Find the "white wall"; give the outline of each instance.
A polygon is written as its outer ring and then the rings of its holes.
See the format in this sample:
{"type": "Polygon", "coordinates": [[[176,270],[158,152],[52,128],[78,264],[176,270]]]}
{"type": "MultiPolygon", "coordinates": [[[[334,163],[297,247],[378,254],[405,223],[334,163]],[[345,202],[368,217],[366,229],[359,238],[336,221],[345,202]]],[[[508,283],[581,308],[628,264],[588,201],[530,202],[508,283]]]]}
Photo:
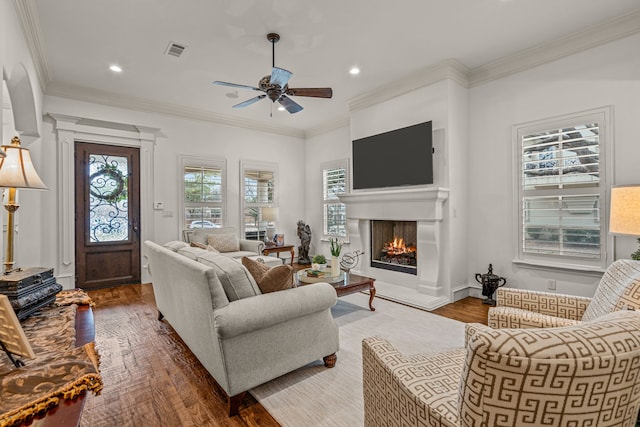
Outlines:
{"type": "MultiPolygon", "coordinates": [[[[0,68],[4,80],[9,80],[16,69],[23,66],[28,73],[33,92],[31,101],[35,106],[36,111],[30,113],[36,116],[37,126],[41,126],[41,114],[42,92],[22,29],[12,1],[1,1],[0,6],[0,68]]],[[[17,212],[15,219],[17,227],[14,243],[14,258],[16,267],[27,267],[42,266],[45,249],[41,247],[42,235],[46,233],[42,214],[47,212],[47,207],[43,204],[42,197],[43,192],[34,190],[18,190],[18,202],[22,206],[17,212]]],[[[36,136],[22,137],[22,145],[30,149],[35,167],[39,173],[48,167],[47,163],[41,156],[42,140],[36,136]]],[[[12,113],[9,106],[3,106],[2,111],[3,126],[0,130],[0,142],[4,145],[9,145],[11,139],[17,132],[14,125],[12,113]]],[[[3,233],[0,254],[4,254],[7,234],[3,233]]],[[[8,96],[3,91],[0,98],[8,96]]],[[[49,185],[49,181],[45,180],[45,184],[49,185]]],[[[18,101],[14,99],[11,103],[18,101]]]]}
{"type": "MultiPolygon", "coordinates": [[[[309,254],[312,255],[320,253],[330,258],[329,244],[325,241],[321,242],[323,230],[322,173],[321,164],[328,162],[343,159],[351,159],[351,142],[348,125],[320,135],[308,138],[305,143],[306,150],[305,159],[305,216],[300,218],[311,226],[312,238],[309,254]]],[[[348,244],[344,246],[343,252],[350,251],[348,244]]],[[[300,243],[296,235],[296,245],[300,243]]]]}
{"type": "MultiPolygon", "coordinates": [[[[489,263],[493,263],[495,273],[506,277],[510,286],[547,291],[547,279],[557,279],[557,292],[588,296],[592,296],[599,279],[599,275],[517,267],[513,262],[515,251],[513,207],[516,202],[512,193],[514,180],[518,179],[512,168],[512,125],[609,105],[614,106],[614,180],[613,185],[640,183],[638,168],[640,153],[637,127],[640,114],[640,36],[636,35],[495,81],[469,90],[469,192],[468,281],[474,283],[474,273],[485,273],[489,263]]],[[[616,258],[627,258],[637,246],[633,237],[617,237],[616,242],[616,258]]]]}

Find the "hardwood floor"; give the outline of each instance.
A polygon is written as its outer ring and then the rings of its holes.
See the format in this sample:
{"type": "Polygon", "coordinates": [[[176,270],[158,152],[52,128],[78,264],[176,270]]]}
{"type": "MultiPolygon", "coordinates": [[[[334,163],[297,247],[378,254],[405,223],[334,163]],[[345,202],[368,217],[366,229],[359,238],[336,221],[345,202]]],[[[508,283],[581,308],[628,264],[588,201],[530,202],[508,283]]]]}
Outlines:
{"type": "MultiPolygon", "coordinates": [[[[96,304],[94,308],[97,347],[101,357],[101,370],[104,386],[101,396],[88,395],[80,426],[94,427],[110,426],[280,426],[249,393],[241,405],[239,415],[229,418],[226,414],[226,401],[223,393],[166,321],[158,321],[151,284],[143,284],[89,291],[90,296],[96,304]]],[[[434,313],[462,321],[486,323],[487,306],[475,298],[467,298],[437,309],[434,313]]]]}

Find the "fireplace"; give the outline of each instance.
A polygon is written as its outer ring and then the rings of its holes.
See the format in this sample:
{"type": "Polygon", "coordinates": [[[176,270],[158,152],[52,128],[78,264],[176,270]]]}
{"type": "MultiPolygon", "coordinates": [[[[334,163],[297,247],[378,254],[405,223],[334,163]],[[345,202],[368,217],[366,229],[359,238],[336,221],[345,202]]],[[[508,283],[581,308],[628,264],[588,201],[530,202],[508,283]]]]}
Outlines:
{"type": "Polygon", "coordinates": [[[371,237],[370,250],[371,267],[417,275],[417,265],[418,261],[417,246],[417,221],[370,220],[370,233],[371,237]]]}

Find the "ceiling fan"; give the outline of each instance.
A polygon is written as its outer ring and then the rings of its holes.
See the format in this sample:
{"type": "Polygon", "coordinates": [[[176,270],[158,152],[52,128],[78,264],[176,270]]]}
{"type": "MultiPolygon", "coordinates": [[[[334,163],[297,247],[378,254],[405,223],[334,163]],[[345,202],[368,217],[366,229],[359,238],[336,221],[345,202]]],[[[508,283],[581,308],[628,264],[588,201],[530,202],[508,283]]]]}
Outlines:
{"type": "Polygon", "coordinates": [[[304,108],[288,96],[301,96],[321,98],[332,98],[332,88],[289,88],[288,82],[293,73],[281,68],[275,67],[275,45],[280,39],[279,34],[273,33],[269,33],[266,38],[272,45],[272,71],[271,75],[264,76],[259,82],[257,87],[219,81],[214,81],[213,84],[237,88],[248,89],[264,92],[265,93],[232,106],[234,108],[242,108],[250,105],[262,99],[267,97],[273,102],[278,102],[291,114],[301,111],[304,108]]]}

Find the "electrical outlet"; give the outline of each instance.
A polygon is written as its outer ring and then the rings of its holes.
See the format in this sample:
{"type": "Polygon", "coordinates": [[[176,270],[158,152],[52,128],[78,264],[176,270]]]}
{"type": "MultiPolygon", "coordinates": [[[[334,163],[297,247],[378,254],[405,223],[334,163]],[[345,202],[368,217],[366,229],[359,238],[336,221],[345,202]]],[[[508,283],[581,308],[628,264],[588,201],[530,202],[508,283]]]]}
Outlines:
{"type": "Polygon", "coordinates": [[[549,291],[550,290],[556,290],[556,280],[550,279],[547,282],[549,291]]]}
{"type": "Polygon", "coordinates": [[[162,202],[154,202],[153,206],[154,210],[163,210],[164,208],[164,203],[162,202]]]}

